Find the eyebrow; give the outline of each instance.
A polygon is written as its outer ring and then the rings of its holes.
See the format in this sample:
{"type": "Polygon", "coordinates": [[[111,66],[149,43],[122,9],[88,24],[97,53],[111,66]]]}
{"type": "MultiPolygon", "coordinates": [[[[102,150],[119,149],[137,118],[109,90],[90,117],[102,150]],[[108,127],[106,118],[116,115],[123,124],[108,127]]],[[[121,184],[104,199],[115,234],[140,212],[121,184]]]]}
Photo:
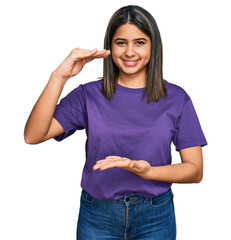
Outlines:
{"type": "MultiPolygon", "coordinates": [[[[116,38],[115,41],[122,40],[123,41],[127,41],[127,39],[123,38],[116,38]]],[[[143,40],[147,41],[147,39],[143,38],[139,38],[132,40],[135,41],[143,40]]]]}

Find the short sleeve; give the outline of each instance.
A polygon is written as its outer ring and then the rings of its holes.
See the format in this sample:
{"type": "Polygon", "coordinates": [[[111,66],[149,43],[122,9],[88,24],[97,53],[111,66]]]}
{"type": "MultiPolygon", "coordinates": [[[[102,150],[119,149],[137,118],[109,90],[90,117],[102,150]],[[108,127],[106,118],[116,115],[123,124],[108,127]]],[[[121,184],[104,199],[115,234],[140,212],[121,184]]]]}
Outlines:
{"type": "Polygon", "coordinates": [[[183,107],[182,113],[180,115],[177,121],[176,126],[176,130],[173,137],[173,142],[176,148],[176,151],[178,151],[185,148],[196,146],[203,146],[207,145],[207,142],[203,132],[197,115],[190,97],[183,107]]]}
{"type": "Polygon", "coordinates": [[[85,108],[84,93],[82,84],[76,88],[69,93],[68,95],[61,99],[60,103],[56,105],[55,111],[53,117],[60,123],[63,128],[65,132],[62,134],[53,138],[56,139],[54,140],[61,141],[66,138],[73,134],[76,130],[81,130],[85,128],[86,128],[85,117],[85,108]]]}

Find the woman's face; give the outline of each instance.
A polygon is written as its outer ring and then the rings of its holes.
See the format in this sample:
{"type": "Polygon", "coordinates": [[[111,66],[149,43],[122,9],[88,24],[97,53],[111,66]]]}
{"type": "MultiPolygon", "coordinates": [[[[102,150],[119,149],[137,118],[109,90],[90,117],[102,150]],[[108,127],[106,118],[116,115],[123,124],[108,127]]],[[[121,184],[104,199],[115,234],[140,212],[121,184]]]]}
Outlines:
{"type": "Polygon", "coordinates": [[[148,35],[147,35],[136,26],[137,25],[127,23],[120,26],[116,31],[113,37],[112,42],[112,59],[119,69],[119,74],[134,76],[142,72],[145,74],[147,65],[150,59],[151,53],[151,41],[148,35]]]}

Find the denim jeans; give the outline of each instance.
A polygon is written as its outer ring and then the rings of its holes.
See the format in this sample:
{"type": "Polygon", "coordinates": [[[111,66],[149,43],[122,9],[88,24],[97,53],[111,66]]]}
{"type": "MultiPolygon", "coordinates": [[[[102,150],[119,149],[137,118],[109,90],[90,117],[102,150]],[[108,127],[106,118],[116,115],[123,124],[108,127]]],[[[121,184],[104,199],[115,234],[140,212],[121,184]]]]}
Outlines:
{"type": "Polygon", "coordinates": [[[176,240],[176,228],[175,213],[173,199],[173,195],[171,187],[167,192],[159,196],[152,198],[139,196],[134,193],[117,200],[107,201],[103,201],[95,198],[82,189],[80,200],[80,204],[76,236],[78,240],[105,240],[114,239],[119,240],[123,239],[138,240],[176,240]]]}

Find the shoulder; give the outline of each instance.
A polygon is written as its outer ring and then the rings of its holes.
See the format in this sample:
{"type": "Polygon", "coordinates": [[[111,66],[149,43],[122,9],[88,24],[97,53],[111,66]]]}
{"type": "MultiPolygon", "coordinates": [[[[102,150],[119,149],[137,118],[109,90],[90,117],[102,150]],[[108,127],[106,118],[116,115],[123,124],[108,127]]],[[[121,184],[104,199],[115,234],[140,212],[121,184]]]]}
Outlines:
{"type": "Polygon", "coordinates": [[[101,79],[99,80],[97,80],[89,82],[82,84],[81,84],[85,89],[98,88],[102,86],[102,81],[104,80],[101,79]]]}
{"type": "Polygon", "coordinates": [[[81,83],[70,92],[70,94],[74,95],[77,94],[83,95],[87,93],[86,92],[93,90],[93,91],[97,88],[101,88],[102,84],[102,80],[95,80],[97,81],[93,81],[85,83],[81,83]]]}
{"type": "Polygon", "coordinates": [[[79,103],[84,104],[87,98],[95,98],[96,95],[99,94],[101,88],[102,82],[102,80],[98,80],[94,81],[85,83],[81,83],[69,92],[65,97],[61,99],[62,103],[67,102],[65,103],[71,104],[75,104],[79,103]]]}
{"type": "Polygon", "coordinates": [[[93,98],[91,97],[95,98],[95,97],[100,95],[101,97],[102,93],[102,90],[101,92],[102,86],[102,84],[103,80],[101,79],[99,80],[97,80],[89,82],[82,84],[83,89],[84,93],[87,98],[93,98]]]}
{"type": "Polygon", "coordinates": [[[190,97],[188,93],[185,90],[185,89],[178,85],[170,82],[165,81],[165,85],[169,98],[173,98],[177,100],[184,101],[182,102],[187,102],[190,97]]]}

